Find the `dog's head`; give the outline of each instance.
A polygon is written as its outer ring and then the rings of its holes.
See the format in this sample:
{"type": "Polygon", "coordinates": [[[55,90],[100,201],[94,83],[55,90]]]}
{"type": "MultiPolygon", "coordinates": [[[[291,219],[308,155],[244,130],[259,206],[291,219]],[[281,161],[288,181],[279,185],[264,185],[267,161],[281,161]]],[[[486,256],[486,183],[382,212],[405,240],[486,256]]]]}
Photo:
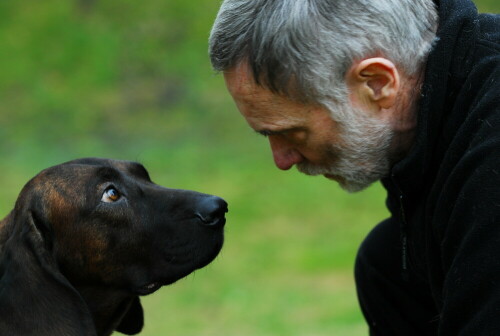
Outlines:
{"type": "MultiPolygon", "coordinates": [[[[192,191],[164,188],[153,183],[144,167],[138,163],[91,158],[72,161],[44,170],[25,186],[16,204],[16,212],[29,213],[48,250],[62,273],[74,287],[96,286],[134,296],[152,294],[162,286],[170,284],[211,262],[221,249],[223,242],[223,229],[228,205],[221,198],[192,191]]],[[[130,332],[138,331],[136,325],[130,332]]]]}

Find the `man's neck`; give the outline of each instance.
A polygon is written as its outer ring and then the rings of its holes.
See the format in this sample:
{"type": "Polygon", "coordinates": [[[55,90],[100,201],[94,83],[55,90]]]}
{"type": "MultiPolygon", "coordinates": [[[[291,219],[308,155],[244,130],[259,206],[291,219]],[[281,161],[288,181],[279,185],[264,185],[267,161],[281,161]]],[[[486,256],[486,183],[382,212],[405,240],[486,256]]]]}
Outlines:
{"type": "Polygon", "coordinates": [[[394,108],[398,111],[393,115],[397,116],[393,121],[393,129],[394,133],[391,147],[390,158],[391,166],[408,155],[415,141],[417,126],[417,120],[419,105],[421,94],[421,88],[423,81],[423,70],[416,75],[412,76],[404,76],[402,79],[402,95],[394,108]]]}

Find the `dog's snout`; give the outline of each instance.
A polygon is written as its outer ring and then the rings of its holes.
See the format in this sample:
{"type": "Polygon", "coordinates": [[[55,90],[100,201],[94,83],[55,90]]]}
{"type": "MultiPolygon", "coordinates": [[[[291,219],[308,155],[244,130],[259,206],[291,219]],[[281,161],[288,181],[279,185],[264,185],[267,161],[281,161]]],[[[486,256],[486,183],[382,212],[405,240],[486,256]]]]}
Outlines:
{"type": "Polygon", "coordinates": [[[225,213],[228,212],[228,207],[226,202],[221,198],[214,196],[207,196],[198,202],[196,210],[196,214],[200,220],[202,225],[217,227],[222,227],[225,223],[225,213]]]}

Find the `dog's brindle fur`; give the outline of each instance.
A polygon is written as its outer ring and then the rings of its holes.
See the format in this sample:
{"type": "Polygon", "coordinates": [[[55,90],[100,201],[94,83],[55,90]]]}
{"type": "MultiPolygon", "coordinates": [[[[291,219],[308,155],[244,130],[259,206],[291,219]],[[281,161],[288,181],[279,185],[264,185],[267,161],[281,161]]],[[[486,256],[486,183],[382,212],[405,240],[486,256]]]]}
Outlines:
{"type": "Polygon", "coordinates": [[[146,170],[138,163],[91,158],[72,161],[45,170],[28,182],[21,192],[14,209],[0,224],[0,335],[75,336],[109,335],[115,330],[128,334],[139,334],[143,325],[143,314],[139,296],[150,294],[164,285],[170,284],[212,261],[221,249],[227,204],[220,198],[191,191],[168,189],[152,183],[146,170]],[[110,190],[119,197],[116,201],[104,202],[104,195],[110,190]]]}

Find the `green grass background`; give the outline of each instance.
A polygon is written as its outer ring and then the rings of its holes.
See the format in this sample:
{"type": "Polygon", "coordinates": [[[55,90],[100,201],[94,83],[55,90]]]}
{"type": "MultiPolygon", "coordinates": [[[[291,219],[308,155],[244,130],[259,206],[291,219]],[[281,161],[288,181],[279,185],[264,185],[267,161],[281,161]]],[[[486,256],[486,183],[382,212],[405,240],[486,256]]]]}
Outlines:
{"type": "MultiPolygon", "coordinates": [[[[43,168],[79,157],[97,156],[141,161],[148,168],[153,179],[164,186],[197,190],[223,196],[230,204],[225,245],[221,255],[212,264],[175,284],[143,299],[146,317],[144,335],[254,336],[279,335],[366,335],[367,331],[357,305],[352,270],[357,247],[371,227],[387,215],[382,187],[376,185],[359,194],[349,196],[328,180],[303,176],[295,171],[281,172],[274,167],[266,140],[254,134],[239,115],[225,90],[221,76],[211,70],[207,56],[207,38],[220,1],[206,0],[186,1],[86,0],[0,1],[0,182],[0,213],[7,214],[25,182],[43,168]]],[[[498,12],[500,7],[497,0],[476,1],[482,11],[498,12]]]]}

